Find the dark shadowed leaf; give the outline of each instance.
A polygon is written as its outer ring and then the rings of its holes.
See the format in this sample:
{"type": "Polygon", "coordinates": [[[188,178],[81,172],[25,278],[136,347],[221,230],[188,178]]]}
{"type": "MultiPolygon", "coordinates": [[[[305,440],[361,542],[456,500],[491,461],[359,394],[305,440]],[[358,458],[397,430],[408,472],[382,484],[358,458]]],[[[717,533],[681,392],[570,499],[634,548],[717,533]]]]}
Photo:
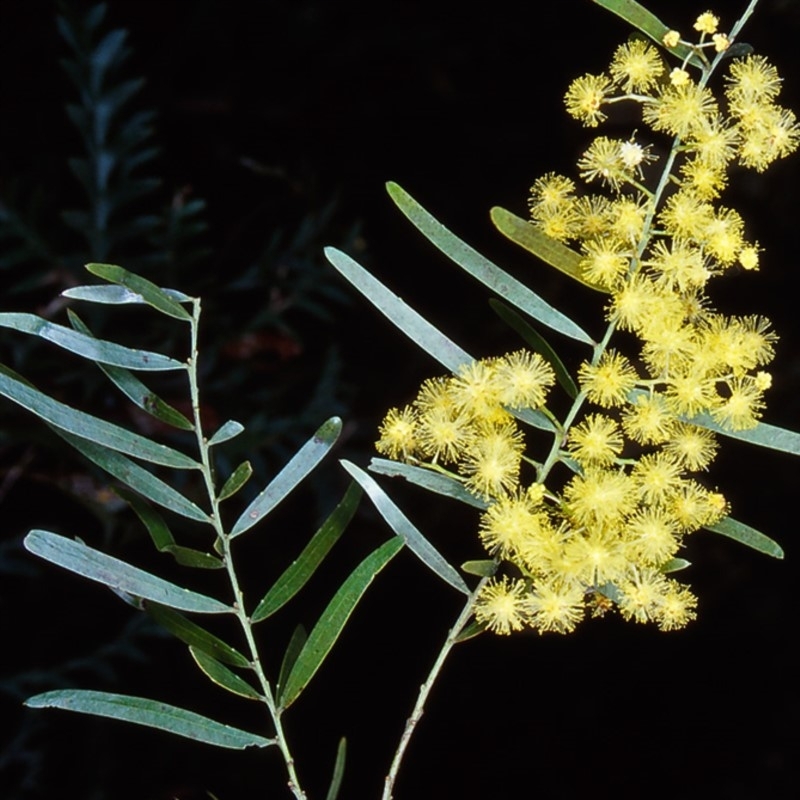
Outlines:
{"type": "Polygon", "coordinates": [[[553,368],[558,382],[572,399],[577,397],[578,389],[574,381],[556,352],[542,336],[527,321],[511,308],[496,299],[489,299],[490,306],[500,318],[516,331],[530,347],[548,361],[553,368]]]}
{"type": "Polygon", "coordinates": [[[244,461],[238,465],[225,482],[218,496],[218,501],[222,501],[229,498],[238,492],[247,482],[252,475],[253,471],[252,467],[249,461],[244,461]]]}
{"type": "Polygon", "coordinates": [[[181,641],[197,649],[202,650],[220,661],[236,666],[246,668],[250,667],[250,662],[246,657],[217,637],[204,629],[175,610],[151,601],[145,601],[144,606],[145,611],[159,624],[181,641]]]}
{"type": "Polygon", "coordinates": [[[153,542],[158,550],[172,555],[179,564],[191,567],[213,569],[218,569],[224,566],[222,560],[215,555],[194,549],[178,545],[175,541],[169,528],[161,515],[139,496],[123,487],[114,487],[114,492],[127,502],[145,526],[153,542]]]}
{"type": "Polygon", "coordinates": [[[297,625],[294,629],[281,663],[277,685],[277,696],[279,696],[304,646],[307,639],[307,632],[303,625],[297,625]]]}
{"type": "Polygon", "coordinates": [[[202,649],[189,646],[190,653],[200,669],[212,682],[232,693],[253,700],[260,700],[261,696],[250,684],[202,649]]]}
{"type": "Polygon", "coordinates": [[[403,543],[399,538],[393,537],[366,557],[344,582],[332,599],[308,637],[281,691],[280,698],[280,706],[285,709],[294,702],[319,668],[336,641],[359,600],[375,577],[402,547],[403,543]]]}
{"type": "Polygon", "coordinates": [[[326,800],[337,800],[343,778],[346,756],[346,738],[342,737],[339,742],[331,781],[328,791],[326,795],[326,800]]]}
{"type": "Polygon", "coordinates": [[[251,616],[252,622],[257,623],[274,613],[293,597],[307,582],[335,543],[340,537],[355,513],[362,493],[358,485],[352,482],[343,499],[317,531],[298,557],[282,574],[260,602],[251,616]]]}
{"type": "Polygon", "coordinates": [[[784,559],[784,551],[776,542],[757,530],[730,517],[726,517],[716,524],[705,526],[708,530],[733,539],[753,549],[772,557],[780,559],[784,559]]]}

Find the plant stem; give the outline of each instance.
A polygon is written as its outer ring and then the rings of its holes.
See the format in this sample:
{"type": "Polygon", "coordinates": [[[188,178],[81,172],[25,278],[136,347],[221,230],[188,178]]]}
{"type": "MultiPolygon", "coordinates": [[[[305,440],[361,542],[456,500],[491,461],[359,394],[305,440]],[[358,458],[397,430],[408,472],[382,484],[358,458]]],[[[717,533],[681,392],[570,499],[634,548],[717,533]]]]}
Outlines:
{"type": "Polygon", "coordinates": [[[211,516],[216,534],[221,547],[222,555],[234,599],[233,608],[247,642],[253,670],[261,688],[263,702],[266,706],[275,729],[275,740],[285,762],[288,775],[288,787],[297,800],[308,800],[296,773],[294,761],[283,728],[271,686],[262,665],[250,620],[246,612],[243,595],[234,564],[230,536],[225,530],[222,524],[214,477],[214,472],[207,438],[204,434],[200,414],[198,375],[198,336],[201,302],[199,298],[194,298],[191,326],[191,354],[187,363],[194,423],[198,448],[201,456],[202,472],[211,508],[211,516]]]}
{"type": "Polygon", "coordinates": [[[407,721],[396,751],[389,771],[385,779],[382,800],[391,800],[395,783],[405,752],[418,723],[423,715],[425,705],[431,690],[438,677],[449,654],[472,615],[473,606],[484,585],[490,578],[484,577],[470,595],[447,637],[426,679],[420,688],[416,703],[407,721]]]}

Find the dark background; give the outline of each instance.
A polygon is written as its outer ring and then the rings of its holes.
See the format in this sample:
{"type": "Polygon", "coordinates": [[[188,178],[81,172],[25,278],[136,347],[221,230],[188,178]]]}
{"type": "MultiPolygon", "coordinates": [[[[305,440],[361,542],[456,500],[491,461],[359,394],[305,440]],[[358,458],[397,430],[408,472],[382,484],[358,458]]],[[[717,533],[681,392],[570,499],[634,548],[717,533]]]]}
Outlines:
{"type": "MultiPolygon", "coordinates": [[[[257,248],[258,226],[286,227],[337,198],[330,242],[357,223],[361,261],[476,357],[518,347],[516,337],[497,321],[479,291],[411,229],[384,193],[383,182],[394,179],[458,234],[595,333],[602,313],[597,298],[526,258],[491,227],[487,209],[498,204],[523,215],[528,186],[547,169],[569,173],[589,134],[567,118],[559,101],[571,76],[604,68],[627,27],[587,0],[552,3],[359,2],[355,0],[244,3],[111,0],[108,23],[130,30],[132,74],[146,75],[145,102],[157,109],[163,183],[207,199],[210,256],[197,279],[225,281],[232,264],[257,248]]],[[[787,552],[782,563],[701,531],[687,543],[688,580],[700,598],[698,622],[669,635],[611,617],[587,622],[572,636],[481,637],[458,648],[445,668],[407,755],[397,798],[529,796],[788,798],[798,796],[798,657],[796,653],[796,463],[788,456],[729,442],[709,478],[733,500],[733,515],[776,538],[787,552]]],[[[21,711],[14,691],[53,688],[40,676],[68,659],[104,658],[98,647],[132,622],[132,611],[102,590],[56,570],[27,565],[34,573],[11,575],[0,588],[5,681],[0,716],[0,797],[171,798],[286,796],[278,753],[224,752],[144,729],[52,712],[21,711]]],[[[327,663],[287,718],[301,775],[311,796],[323,797],[339,735],[348,736],[349,757],[342,798],[376,797],[405,717],[460,601],[403,552],[375,582],[327,663]]],[[[57,189],[72,178],[54,168],[74,146],[62,117],[70,88],[56,64],[65,51],[55,27],[53,2],[3,0],[0,14],[0,181],[29,180],[57,189]]],[[[723,201],[748,219],[748,234],[765,246],[761,272],[733,275],[713,293],[721,311],[769,315],[781,336],[767,421],[796,429],[800,370],[795,243],[798,160],[796,155],[763,174],[736,171],[723,201]]],[[[407,401],[423,378],[440,370],[358,298],[335,318],[348,396],[346,454],[365,465],[376,426],[386,408],[407,401]]],[[[149,632],[143,660],[105,653],[122,664],[101,688],[94,667],[69,672],[72,685],[154,696],[254,730],[263,730],[261,714],[198,677],[182,646],[149,632]]],[[[743,38],[772,59],[786,80],[781,103],[800,110],[800,72],[796,58],[800,4],[786,0],[762,0],[743,38]]],[[[367,506],[303,601],[269,632],[280,652],[296,619],[311,625],[328,597],[364,552],[387,534],[367,506]]],[[[454,563],[477,557],[474,514],[401,486],[390,488],[412,519],[454,563]]],[[[47,502],[23,481],[4,504],[9,540],[33,526],[79,535],[84,519],[67,500],[47,502]]],[[[265,560],[274,552],[246,543],[247,580],[256,588],[283,568],[265,560]]],[[[653,0],[652,11],[684,32],[704,6],[653,0]]],[[[275,517],[275,543],[293,558],[291,535],[303,515],[303,500],[275,517]]],[[[575,365],[583,353],[559,340],[566,361],[575,365]]],[[[328,481],[343,488],[345,481],[331,460],[328,481]]],[[[744,3],[725,3],[723,27],[744,3]]]]}

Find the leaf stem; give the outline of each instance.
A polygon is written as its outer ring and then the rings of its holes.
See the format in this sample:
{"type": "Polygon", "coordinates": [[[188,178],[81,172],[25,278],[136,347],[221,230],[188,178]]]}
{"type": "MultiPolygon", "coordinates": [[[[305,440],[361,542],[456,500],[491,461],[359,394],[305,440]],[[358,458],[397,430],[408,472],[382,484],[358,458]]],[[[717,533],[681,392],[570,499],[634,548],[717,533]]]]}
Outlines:
{"type": "Polygon", "coordinates": [[[201,307],[201,298],[192,298],[191,353],[187,365],[191,396],[191,403],[198,448],[201,456],[202,473],[211,509],[211,517],[234,598],[233,607],[249,649],[252,667],[261,688],[262,697],[275,729],[275,741],[284,759],[288,776],[287,786],[297,800],[307,800],[307,796],[301,785],[296,772],[294,760],[281,722],[281,718],[271,686],[262,665],[250,618],[246,613],[243,593],[236,572],[232,551],[230,534],[226,532],[222,523],[208,439],[204,434],[200,412],[198,373],[198,336],[201,307]]]}
{"type": "Polygon", "coordinates": [[[392,800],[395,782],[406,750],[413,734],[423,714],[428,697],[441,671],[448,656],[471,617],[474,604],[489,576],[483,578],[469,596],[455,623],[448,633],[447,637],[426,679],[420,688],[417,699],[411,714],[407,719],[404,730],[394,755],[390,769],[385,779],[382,800],[392,800]]]}

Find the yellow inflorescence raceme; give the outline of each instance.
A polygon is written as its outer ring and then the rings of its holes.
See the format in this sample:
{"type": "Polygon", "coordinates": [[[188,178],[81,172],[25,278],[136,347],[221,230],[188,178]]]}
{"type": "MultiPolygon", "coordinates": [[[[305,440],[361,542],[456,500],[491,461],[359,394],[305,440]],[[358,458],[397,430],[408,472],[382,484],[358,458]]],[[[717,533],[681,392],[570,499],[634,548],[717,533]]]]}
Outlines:
{"type": "Polygon", "coordinates": [[[667,574],[685,536],[726,516],[728,501],[694,477],[709,466],[717,452],[716,434],[689,421],[701,413],[729,431],[754,427],[761,416],[776,336],[763,316],[730,317],[713,310],[705,291],[709,280],[735,269],[758,270],[761,247],[746,238],[745,221],[737,211],[718,204],[731,163],[760,170],[798,148],[800,129],[792,112],[775,104],[782,83],[774,67],[760,55],[730,60],[721,98],[706,85],[721,57],[710,63],[705,52],[722,53],[731,45],[716,16],[707,11],[695,21],[701,39],[691,46],[672,30],[663,39],[668,50],[685,43],[704,65],[697,83],[690,77],[688,59],[669,74],[656,47],[638,40],[617,47],[607,74],[580,76],[564,95],[568,113],[593,129],[606,120],[609,105],[624,100],[640,106],[642,125],[627,139],[597,136],[578,159],[578,174],[588,184],[601,184],[608,193],[579,195],[574,180],[550,172],[534,182],[529,203],[532,223],[553,238],[581,249],[583,278],[609,293],[606,337],[577,372],[581,390],[563,425],[557,424],[550,455],[540,463],[526,456],[523,434],[512,411],[543,408],[556,376],[545,358],[526,351],[464,365],[455,377],[426,380],[413,404],[387,413],[376,449],[391,457],[449,472],[488,504],[479,524],[479,539],[504,572],[486,583],[475,604],[475,619],[500,635],[525,628],[566,633],[589,613],[596,617],[615,607],[624,619],[655,623],[663,630],[679,629],[695,617],[696,597],[667,574]],[[655,158],[647,132],[674,137],[663,167],[649,180],[655,158]],[[615,329],[632,332],[639,341],[638,352],[627,356],[607,346],[615,329]],[[556,464],[563,464],[565,476],[550,475],[556,464]]]}

